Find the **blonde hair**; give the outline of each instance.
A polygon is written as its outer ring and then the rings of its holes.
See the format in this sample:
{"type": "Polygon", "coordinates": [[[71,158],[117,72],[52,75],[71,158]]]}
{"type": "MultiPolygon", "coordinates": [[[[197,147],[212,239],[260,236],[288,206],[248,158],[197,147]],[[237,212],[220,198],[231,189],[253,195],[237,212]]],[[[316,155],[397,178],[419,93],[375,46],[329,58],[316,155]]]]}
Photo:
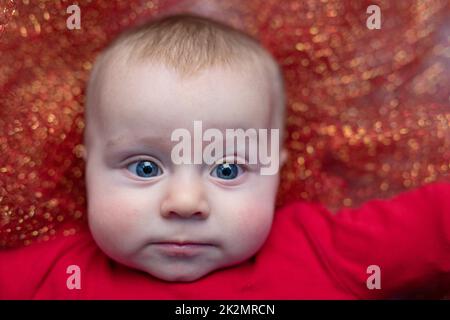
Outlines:
{"type": "Polygon", "coordinates": [[[270,54],[254,39],[248,35],[231,27],[208,18],[193,15],[184,14],[159,18],[134,27],[122,33],[110,44],[106,48],[97,59],[92,70],[87,91],[87,113],[89,113],[89,104],[92,87],[103,65],[113,59],[124,59],[128,62],[152,62],[161,63],[167,67],[174,69],[183,76],[189,76],[209,67],[218,66],[247,66],[251,65],[264,71],[270,82],[272,93],[272,102],[271,115],[276,126],[283,132],[284,124],[284,106],[285,102],[283,80],[279,66],[270,54]]]}

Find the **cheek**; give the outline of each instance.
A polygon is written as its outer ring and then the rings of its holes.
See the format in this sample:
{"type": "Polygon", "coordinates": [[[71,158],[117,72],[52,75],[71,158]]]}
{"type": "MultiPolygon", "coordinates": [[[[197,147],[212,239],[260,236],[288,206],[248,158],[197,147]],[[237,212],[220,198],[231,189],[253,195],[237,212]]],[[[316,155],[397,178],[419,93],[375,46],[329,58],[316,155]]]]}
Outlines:
{"type": "Polygon", "coordinates": [[[222,234],[227,254],[229,261],[235,262],[242,261],[249,258],[259,250],[266,240],[271,228],[273,213],[269,206],[263,206],[257,203],[253,203],[251,204],[243,205],[235,211],[235,215],[229,219],[226,230],[224,227],[225,234],[222,234]]]}
{"type": "Polygon", "coordinates": [[[257,183],[253,183],[246,188],[241,190],[223,202],[228,204],[226,210],[228,238],[235,250],[251,252],[256,250],[263,244],[269,233],[272,225],[277,184],[276,178],[270,179],[258,179],[257,183]]]}
{"type": "Polygon", "coordinates": [[[241,258],[254,253],[262,246],[270,231],[273,218],[273,212],[272,205],[267,202],[248,199],[246,200],[248,201],[237,204],[232,208],[227,209],[227,221],[221,225],[226,226],[222,229],[225,233],[223,236],[228,245],[233,256],[241,258]]]}
{"type": "Polygon", "coordinates": [[[245,206],[237,211],[239,216],[238,221],[235,226],[236,232],[237,237],[250,242],[257,241],[261,241],[261,238],[265,238],[270,230],[272,222],[273,216],[273,211],[270,206],[263,206],[258,204],[254,204],[245,206]]]}
{"type": "Polygon", "coordinates": [[[89,221],[110,232],[118,233],[123,232],[130,232],[137,223],[137,218],[138,216],[137,209],[134,209],[128,205],[124,205],[124,202],[119,198],[102,197],[90,202],[88,213],[89,221]]]}
{"type": "Polygon", "coordinates": [[[128,192],[115,188],[101,189],[103,188],[94,188],[94,190],[103,190],[103,192],[91,192],[88,197],[88,219],[90,228],[96,241],[104,246],[119,248],[126,248],[135,245],[138,241],[144,225],[142,222],[143,219],[142,214],[146,209],[145,204],[141,202],[142,197],[139,197],[128,190],[128,192]]]}
{"type": "Polygon", "coordinates": [[[241,203],[234,208],[239,212],[238,215],[241,227],[249,229],[250,226],[255,233],[260,232],[266,232],[267,225],[271,225],[273,215],[276,191],[276,180],[272,179],[259,179],[259,182],[253,186],[249,187],[245,194],[240,199],[239,203],[241,203]]]}

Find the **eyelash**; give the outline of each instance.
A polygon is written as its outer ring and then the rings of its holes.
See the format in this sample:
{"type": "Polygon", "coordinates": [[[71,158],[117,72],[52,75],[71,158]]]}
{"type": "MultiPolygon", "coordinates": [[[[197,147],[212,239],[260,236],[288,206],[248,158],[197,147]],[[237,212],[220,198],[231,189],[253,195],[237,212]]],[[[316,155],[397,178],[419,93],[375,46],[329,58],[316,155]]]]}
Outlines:
{"type": "MultiPolygon", "coordinates": [[[[210,167],[209,166],[208,175],[212,176],[212,172],[219,166],[225,164],[234,164],[241,169],[241,173],[238,177],[245,173],[245,172],[249,171],[249,168],[246,161],[243,162],[245,163],[239,163],[238,159],[242,162],[242,158],[236,157],[231,158],[233,159],[227,158],[223,158],[220,162],[218,161],[210,167]]],[[[164,174],[165,170],[161,167],[163,167],[159,161],[153,158],[147,157],[139,157],[129,161],[125,164],[124,165],[127,170],[131,164],[136,164],[143,161],[147,161],[155,163],[158,167],[158,168],[161,172],[160,176],[161,175],[164,174]]],[[[213,177],[218,179],[220,180],[224,180],[226,179],[221,179],[213,176],[213,177]]],[[[151,177],[149,178],[153,178],[155,177],[151,177]]],[[[136,175],[135,173],[132,174],[136,175]]]]}
{"type": "Polygon", "coordinates": [[[213,167],[214,168],[210,171],[209,175],[221,181],[232,181],[237,179],[241,176],[246,172],[246,170],[242,165],[238,164],[232,164],[225,162],[223,163],[217,164],[217,165],[213,167]],[[222,178],[218,176],[216,172],[221,165],[227,165],[225,164],[234,165],[237,171],[238,172],[235,172],[231,169],[229,169],[233,167],[228,167],[229,170],[231,170],[231,173],[236,173],[236,177],[230,178],[226,178],[225,176],[222,178]]]}
{"type": "Polygon", "coordinates": [[[155,178],[164,174],[165,170],[163,170],[162,165],[156,159],[142,158],[138,158],[131,161],[130,161],[125,165],[126,169],[134,175],[140,178],[147,180],[152,179],[150,178],[155,178]],[[136,167],[140,162],[150,162],[156,165],[157,174],[155,176],[147,177],[142,177],[137,174],[136,171],[137,168],[133,170],[131,170],[128,168],[136,163],[136,167]]]}
{"type": "Polygon", "coordinates": [[[161,169],[162,167],[162,166],[160,162],[154,158],[152,157],[148,157],[142,157],[134,158],[131,160],[127,161],[124,165],[126,167],[130,166],[132,164],[142,161],[149,161],[153,162],[159,166],[161,169]]]}

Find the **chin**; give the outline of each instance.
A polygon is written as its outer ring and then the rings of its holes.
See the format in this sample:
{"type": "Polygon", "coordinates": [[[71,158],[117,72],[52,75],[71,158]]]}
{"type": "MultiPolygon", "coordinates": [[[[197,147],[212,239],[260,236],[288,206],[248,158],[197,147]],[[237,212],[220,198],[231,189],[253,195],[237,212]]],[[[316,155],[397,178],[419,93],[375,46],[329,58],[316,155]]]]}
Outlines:
{"type": "Polygon", "coordinates": [[[159,279],[169,282],[192,282],[197,280],[209,274],[209,272],[205,272],[207,273],[191,273],[181,274],[183,273],[177,274],[171,274],[165,273],[161,274],[149,273],[151,275],[159,279]]]}
{"type": "Polygon", "coordinates": [[[160,271],[150,270],[145,270],[148,274],[161,280],[169,282],[192,282],[197,280],[207,275],[213,271],[211,270],[206,270],[198,271],[200,270],[191,271],[187,270],[184,272],[169,270],[160,271]]]}

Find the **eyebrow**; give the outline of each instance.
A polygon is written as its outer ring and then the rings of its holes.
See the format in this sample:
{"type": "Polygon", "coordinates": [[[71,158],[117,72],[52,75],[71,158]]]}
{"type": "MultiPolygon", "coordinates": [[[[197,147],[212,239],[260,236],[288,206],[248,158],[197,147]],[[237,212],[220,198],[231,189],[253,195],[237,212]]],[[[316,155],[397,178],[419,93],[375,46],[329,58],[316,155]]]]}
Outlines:
{"type": "Polygon", "coordinates": [[[123,140],[125,140],[125,137],[121,136],[121,137],[111,139],[107,142],[106,147],[107,148],[112,148],[120,145],[123,140]]]}
{"type": "Polygon", "coordinates": [[[163,146],[167,144],[163,142],[165,140],[158,136],[147,136],[135,139],[135,138],[128,139],[130,138],[123,136],[119,136],[121,137],[114,138],[107,141],[106,146],[107,149],[112,149],[112,148],[121,146],[123,143],[123,141],[132,141],[128,144],[133,145],[135,144],[140,145],[154,145],[163,146]]]}

